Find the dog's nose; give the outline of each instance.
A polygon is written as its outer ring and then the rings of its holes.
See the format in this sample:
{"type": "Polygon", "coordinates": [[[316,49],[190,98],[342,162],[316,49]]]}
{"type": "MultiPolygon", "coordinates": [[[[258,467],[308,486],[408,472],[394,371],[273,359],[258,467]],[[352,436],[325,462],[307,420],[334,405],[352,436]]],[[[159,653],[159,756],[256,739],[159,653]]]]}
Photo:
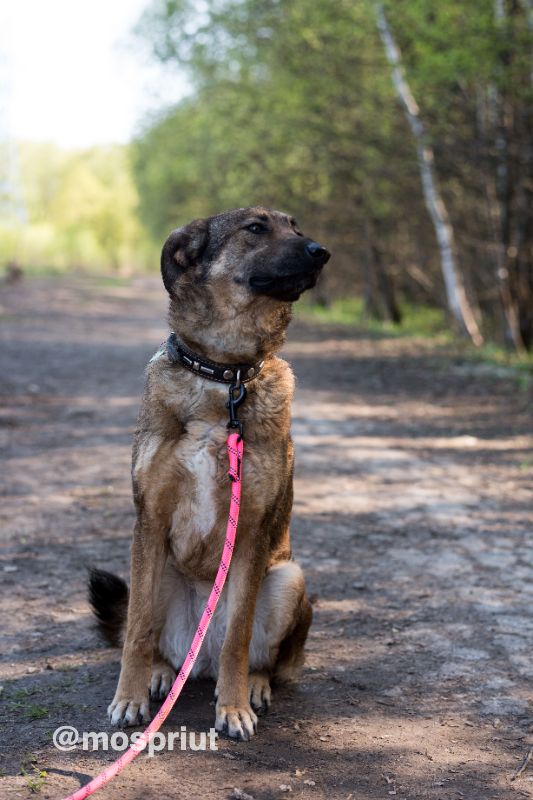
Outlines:
{"type": "Polygon", "coordinates": [[[324,265],[328,261],[330,257],[330,253],[326,248],[315,242],[311,241],[305,247],[307,254],[318,261],[320,259],[324,265]]]}

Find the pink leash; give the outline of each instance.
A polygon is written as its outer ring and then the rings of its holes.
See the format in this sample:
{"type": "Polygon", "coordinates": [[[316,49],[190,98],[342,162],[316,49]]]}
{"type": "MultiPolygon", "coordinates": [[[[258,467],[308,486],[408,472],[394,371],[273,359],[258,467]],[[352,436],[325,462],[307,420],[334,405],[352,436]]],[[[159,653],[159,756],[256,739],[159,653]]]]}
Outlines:
{"type": "Polygon", "coordinates": [[[104,770],[87,784],[68,796],[63,800],[84,800],[106,784],[145,749],[152,735],[157,732],[169,714],[176,702],[196,660],[225,583],[233,552],[240,507],[243,448],[243,438],[237,433],[230,433],[227,440],[227,448],[230,466],[228,473],[232,479],[231,500],[225,541],[220,563],[214,584],[188,654],[166,699],[152,721],[142,734],[111,766],[104,770]]]}

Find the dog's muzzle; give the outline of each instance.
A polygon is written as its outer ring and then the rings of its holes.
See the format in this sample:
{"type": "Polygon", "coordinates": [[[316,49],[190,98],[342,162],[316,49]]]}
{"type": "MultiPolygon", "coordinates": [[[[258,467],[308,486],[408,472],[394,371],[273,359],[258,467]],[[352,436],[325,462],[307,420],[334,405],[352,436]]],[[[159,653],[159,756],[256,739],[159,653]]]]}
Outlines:
{"type": "Polygon", "coordinates": [[[291,253],[281,259],[278,270],[271,272],[256,272],[249,279],[250,286],[255,293],[269,296],[287,302],[293,302],[298,299],[303,292],[315,286],[322,269],[331,256],[327,248],[309,239],[303,247],[299,247],[296,253],[291,253]]]}

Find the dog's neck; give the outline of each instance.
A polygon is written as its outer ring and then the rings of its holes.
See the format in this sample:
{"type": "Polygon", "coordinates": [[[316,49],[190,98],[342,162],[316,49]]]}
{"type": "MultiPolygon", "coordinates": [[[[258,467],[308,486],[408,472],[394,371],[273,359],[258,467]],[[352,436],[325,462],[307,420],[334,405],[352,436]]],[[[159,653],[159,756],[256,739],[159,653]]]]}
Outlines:
{"type": "Polygon", "coordinates": [[[221,363],[253,363],[263,360],[280,349],[284,342],[286,330],[291,318],[291,304],[274,302],[267,298],[256,299],[252,304],[236,313],[235,309],[217,305],[186,302],[171,298],[168,317],[170,327],[188,348],[202,357],[221,363]]]}

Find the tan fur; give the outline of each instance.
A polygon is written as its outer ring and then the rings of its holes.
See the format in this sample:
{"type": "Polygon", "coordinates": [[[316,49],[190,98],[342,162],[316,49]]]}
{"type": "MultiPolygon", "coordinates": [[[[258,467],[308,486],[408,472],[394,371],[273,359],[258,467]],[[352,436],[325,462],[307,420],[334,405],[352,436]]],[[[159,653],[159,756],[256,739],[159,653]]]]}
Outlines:
{"type": "MultiPolygon", "coordinates": [[[[265,361],[261,374],[247,385],[249,395],[238,413],[246,428],[242,499],[236,545],[227,585],[196,672],[217,678],[216,728],[245,740],[254,734],[257,719],[251,704],[258,708],[270,704],[269,678],[276,673],[288,678],[303,661],[303,647],[310,622],[310,611],[301,570],[291,562],[289,523],[292,501],[293,450],[290,435],[290,410],[294,387],[293,375],[287,363],[276,355],[290,317],[290,303],[250,291],[248,276],[275,261],[281,248],[302,248],[299,231],[287,216],[260,208],[240,210],[196,223],[171,235],[163,252],[163,277],[170,296],[169,325],[193,352],[223,363],[265,361]],[[267,222],[270,232],[257,242],[242,224],[255,217],[267,222]]],[[[141,412],[134,442],[132,476],[138,517],[132,547],[130,600],[120,679],[109,713],[113,722],[131,724],[148,717],[148,685],[156,697],[167,692],[182,653],[180,649],[199,619],[198,613],[216,573],[225,535],[229,498],[226,446],[227,388],[173,365],[164,354],[149,363],[141,412]]]]}

